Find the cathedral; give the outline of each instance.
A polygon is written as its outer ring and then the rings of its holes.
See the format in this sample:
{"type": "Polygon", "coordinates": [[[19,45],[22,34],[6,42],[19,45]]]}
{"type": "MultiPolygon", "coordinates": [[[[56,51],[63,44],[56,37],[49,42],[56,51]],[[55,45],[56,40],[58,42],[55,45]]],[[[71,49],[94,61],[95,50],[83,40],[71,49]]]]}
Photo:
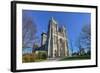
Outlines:
{"type": "Polygon", "coordinates": [[[68,40],[66,32],[66,28],[64,26],[60,27],[58,27],[58,24],[56,20],[52,17],[51,18],[49,21],[48,27],[48,31],[46,33],[42,33],[41,38],[41,46],[45,47],[43,48],[46,49],[48,56],[48,58],[54,58],[68,56],[69,55],[68,46],[68,40]]]}

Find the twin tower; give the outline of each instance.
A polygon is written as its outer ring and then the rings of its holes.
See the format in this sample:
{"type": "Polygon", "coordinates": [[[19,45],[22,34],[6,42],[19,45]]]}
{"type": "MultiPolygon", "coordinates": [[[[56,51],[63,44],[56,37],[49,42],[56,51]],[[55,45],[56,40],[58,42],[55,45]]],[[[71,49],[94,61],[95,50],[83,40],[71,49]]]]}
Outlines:
{"type": "Polygon", "coordinates": [[[58,24],[54,18],[52,16],[51,19],[49,21],[48,29],[47,33],[42,33],[42,40],[41,45],[45,45],[45,47],[47,50],[48,54],[48,58],[54,58],[68,56],[69,52],[68,51],[68,41],[65,27],[63,26],[59,28],[58,25],[58,24]]]}

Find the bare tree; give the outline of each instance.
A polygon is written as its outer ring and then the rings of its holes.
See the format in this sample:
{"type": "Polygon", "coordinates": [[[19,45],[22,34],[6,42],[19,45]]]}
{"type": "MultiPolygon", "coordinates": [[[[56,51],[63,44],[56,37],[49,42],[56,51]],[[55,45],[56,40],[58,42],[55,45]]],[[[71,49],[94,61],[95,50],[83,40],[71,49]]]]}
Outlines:
{"type": "Polygon", "coordinates": [[[86,48],[90,49],[91,47],[91,29],[90,25],[86,25],[84,26],[83,26],[81,34],[81,38],[80,38],[83,45],[85,49],[86,48]]]}
{"type": "Polygon", "coordinates": [[[33,43],[37,37],[36,36],[37,29],[36,25],[31,17],[30,17],[26,15],[23,16],[22,29],[22,42],[23,40],[22,44],[23,46],[21,47],[25,48],[28,47],[32,47],[33,43]]]}
{"type": "Polygon", "coordinates": [[[91,29],[90,25],[86,25],[84,26],[83,27],[80,34],[79,38],[77,40],[77,47],[78,47],[80,52],[84,51],[83,52],[86,50],[90,51],[91,47],[91,29]]]}

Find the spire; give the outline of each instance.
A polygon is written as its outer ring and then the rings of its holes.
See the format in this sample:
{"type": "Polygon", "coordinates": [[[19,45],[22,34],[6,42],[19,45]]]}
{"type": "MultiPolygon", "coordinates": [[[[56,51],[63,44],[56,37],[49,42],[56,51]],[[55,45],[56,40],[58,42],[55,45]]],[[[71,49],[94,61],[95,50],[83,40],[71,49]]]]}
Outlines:
{"type": "Polygon", "coordinates": [[[62,27],[63,30],[65,30],[64,24],[62,27]]]}
{"type": "Polygon", "coordinates": [[[54,24],[58,24],[57,23],[53,16],[52,15],[51,20],[54,24]]]}
{"type": "Polygon", "coordinates": [[[51,20],[54,21],[54,17],[52,15],[51,20]]]}

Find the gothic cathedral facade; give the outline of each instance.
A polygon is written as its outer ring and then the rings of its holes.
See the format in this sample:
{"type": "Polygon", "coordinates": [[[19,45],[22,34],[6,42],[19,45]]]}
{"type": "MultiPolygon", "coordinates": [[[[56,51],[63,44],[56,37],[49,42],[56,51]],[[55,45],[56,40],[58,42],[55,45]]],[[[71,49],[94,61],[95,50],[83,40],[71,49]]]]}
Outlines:
{"type": "Polygon", "coordinates": [[[48,29],[47,33],[42,33],[42,40],[41,44],[46,46],[44,47],[48,49],[47,50],[48,58],[54,58],[68,56],[69,55],[68,46],[68,40],[65,27],[63,26],[59,28],[58,25],[58,24],[54,18],[52,16],[51,19],[49,21],[48,29]]]}

